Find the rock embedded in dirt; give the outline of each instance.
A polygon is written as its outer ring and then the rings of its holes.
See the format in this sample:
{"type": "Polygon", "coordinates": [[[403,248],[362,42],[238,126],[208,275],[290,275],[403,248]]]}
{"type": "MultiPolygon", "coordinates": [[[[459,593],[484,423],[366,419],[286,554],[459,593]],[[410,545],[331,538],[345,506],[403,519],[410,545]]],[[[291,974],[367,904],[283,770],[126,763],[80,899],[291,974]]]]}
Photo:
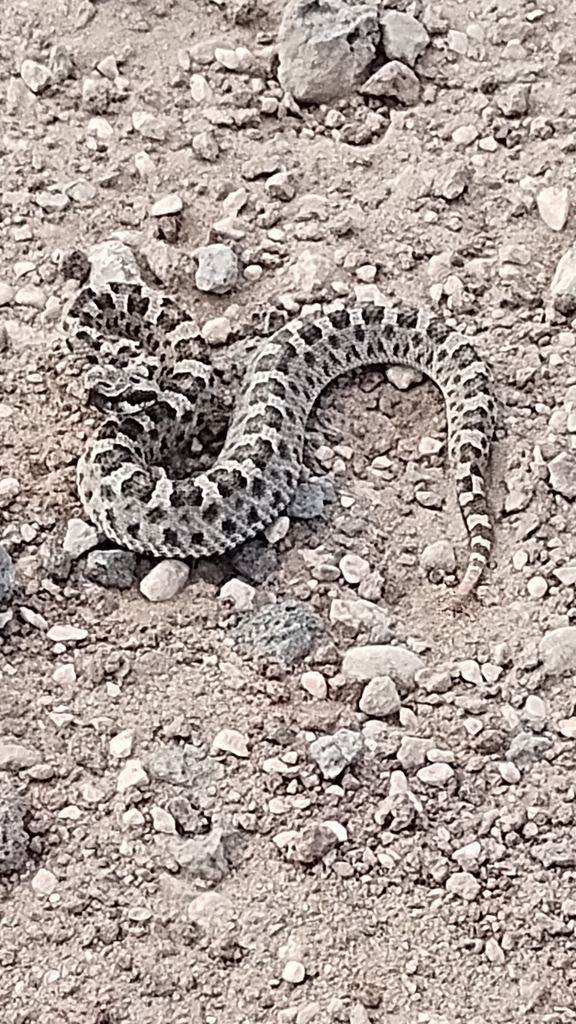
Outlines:
{"type": "Polygon", "coordinates": [[[335,779],[362,754],[364,747],[363,735],[349,729],[343,728],[330,735],[321,736],[310,743],[310,752],[311,756],[318,766],[325,779],[335,779]]]}
{"type": "Polygon", "coordinates": [[[288,664],[296,663],[309,653],[325,628],[323,621],[300,602],[293,600],[288,600],[265,606],[243,622],[237,631],[238,636],[251,647],[254,651],[288,664]]]}
{"type": "Polygon", "coordinates": [[[342,674],[348,679],[364,681],[369,681],[377,677],[389,676],[393,679],[401,694],[405,694],[415,687],[414,677],[416,672],[424,668],[424,663],[417,655],[403,647],[385,644],[351,648],[345,655],[342,664],[342,674]]]}
{"type": "Polygon", "coordinates": [[[284,10],[278,34],[278,53],[280,62],[278,76],[282,88],[299,102],[310,103],[328,103],[351,94],[366,75],[367,69],[375,58],[380,35],[376,9],[365,5],[351,6],[341,0],[326,0],[321,4],[310,4],[308,0],[290,0],[284,10]]]}
{"type": "Polygon", "coordinates": [[[52,73],[48,67],[34,60],[27,59],[22,62],[20,73],[21,77],[25,84],[34,94],[38,94],[45,90],[52,80],[52,73]]]}
{"type": "Polygon", "coordinates": [[[86,577],[95,583],[103,587],[123,590],[128,589],[134,584],[137,564],[137,557],[135,553],[124,549],[114,548],[113,549],[97,550],[90,551],[86,560],[85,573],[86,577]]]}
{"type": "Polygon", "coordinates": [[[394,682],[389,676],[377,676],[370,681],[364,689],[359,702],[360,709],[367,715],[379,717],[386,717],[397,712],[400,707],[400,698],[394,682]]]}
{"type": "Polygon", "coordinates": [[[410,67],[398,60],[391,60],[378,69],[361,87],[360,92],[371,97],[396,99],[405,106],[411,106],[417,103],[420,95],[420,84],[418,78],[410,67]]]}
{"type": "Polygon", "coordinates": [[[211,292],[217,294],[223,294],[229,291],[235,286],[238,276],[238,258],[231,248],[221,243],[216,243],[197,249],[194,255],[198,261],[198,266],[195,276],[196,287],[203,292],[211,292]]]}

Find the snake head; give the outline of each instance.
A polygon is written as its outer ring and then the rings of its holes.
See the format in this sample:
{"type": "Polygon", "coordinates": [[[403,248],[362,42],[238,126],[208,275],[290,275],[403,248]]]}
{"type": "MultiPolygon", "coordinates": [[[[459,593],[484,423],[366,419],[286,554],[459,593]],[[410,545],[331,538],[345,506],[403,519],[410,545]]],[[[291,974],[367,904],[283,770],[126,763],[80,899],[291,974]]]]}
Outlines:
{"type": "Polygon", "coordinates": [[[94,405],[102,411],[125,415],[135,414],[149,407],[158,400],[158,389],[155,384],[136,372],[122,370],[112,366],[103,365],[92,367],[85,376],[84,383],[88,403],[94,405]]]}

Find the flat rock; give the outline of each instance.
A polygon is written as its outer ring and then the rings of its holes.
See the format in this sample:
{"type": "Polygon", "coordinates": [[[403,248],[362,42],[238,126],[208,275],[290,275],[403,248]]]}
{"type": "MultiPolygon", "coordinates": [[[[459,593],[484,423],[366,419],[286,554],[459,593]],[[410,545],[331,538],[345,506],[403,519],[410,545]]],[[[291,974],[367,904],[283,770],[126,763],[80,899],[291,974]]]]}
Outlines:
{"type": "Polygon", "coordinates": [[[342,673],[346,678],[363,681],[368,681],[380,676],[390,676],[396,684],[401,694],[407,693],[414,688],[414,677],[416,672],[424,668],[424,664],[418,656],[405,648],[388,644],[381,644],[352,648],[345,655],[342,664],[342,673]]]}
{"type": "Polygon", "coordinates": [[[380,35],[376,10],[370,7],[361,5],[353,7],[341,0],[325,0],[321,3],[311,3],[307,0],[290,0],[284,10],[278,36],[279,71],[278,76],[282,88],[299,102],[326,103],[350,95],[362,80],[375,57],[380,35]]]}

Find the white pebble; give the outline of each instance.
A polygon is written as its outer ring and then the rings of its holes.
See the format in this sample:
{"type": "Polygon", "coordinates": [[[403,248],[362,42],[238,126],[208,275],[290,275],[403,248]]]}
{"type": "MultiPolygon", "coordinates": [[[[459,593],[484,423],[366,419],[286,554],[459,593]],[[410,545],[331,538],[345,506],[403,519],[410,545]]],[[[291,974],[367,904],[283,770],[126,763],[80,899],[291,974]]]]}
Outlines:
{"type": "Polygon", "coordinates": [[[154,805],[151,810],[153,827],[154,827],[155,831],[166,834],[176,834],[176,822],[172,815],[164,809],[154,805]]]}
{"type": "Polygon", "coordinates": [[[438,786],[444,786],[454,775],[454,771],[450,765],[445,762],[438,762],[423,767],[416,772],[417,777],[423,784],[438,786]]]}
{"type": "Polygon", "coordinates": [[[131,730],[127,729],[121,731],[110,739],[109,744],[109,750],[111,755],[117,758],[122,759],[129,757],[132,751],[134,735],[131,730]]]}
{"type": "Polygon", "coordinates": [[[85,629],[68,625],[55,625],[49,629],[47,635],[48,639],[56,643],[62,643],[85,640],[88,636],[88,632],[85,629]]]}
{"type": "Polygon", "coordinates": [[[265,537],[270,545],[275,545],[287,535],[290,527],[290,518],[286,515],[277,517],[264,531],[265,537]]]}
{"type": "Polygon", "coordinates": [[[293,960],[289,960],[285,965],[282,972],[282,979],[290,984],[299,984],[303,982],[305,977],[305,970],[304,966],[301,962],[293,960]]]}
{"type": "Polygon", "coordinates": [[[527,584],[527,589],[530,597],[537,600],[543,598],[547,592],[548,588],[548,584],[545,578],[539,575],[530,578],[527,584]]]}
{"type": "Polygon", "coordinates": [[[514,763],[510,761],[499,763],[498,769],[503,780],[504,781],[509,784],[517,784],[521,778],[521,773],[514,763]]]}
{"type": "Polygon", "coordinates": [[[144,785],[148,782],[148,775],[142,765],[140,760],[136,759],[127,762],[125,767],[121,771],[118,776],[117,783],[117,792],[122,793],[133,787],[140,787],[144,785]]]}
{"type": "Polygon", "coordinates": [[[249,611],[253,608],[256,592],[254,587],[236,578],[228,581],[221,587],[219,597],[223,600],[227,600],[231,601],[236,611],[243,612],[249,611]]]}
{"type": "Polygon", "coordinates": [[[462,678],[466,681],[479,686],[483,681],[479,665],[474,659],[468,659],[459,663],[458,667],[462,678]]]}
{"type": "Polygon", "coordinates": [[[158,217],[177,214],[183,210],[183,200],[176,194],[169,194],[156,201],[151,208],[150,213],[152,217],[158,217]]]}
{"type": "Polygon", "coordinates": [[[0,508],[7,507],[15,498],[20,492],[20,483],[15,477],[5,477],[0,480],[0,508]]]}
{"type": "Polygon", "coordinates": [[[359,556],[352,554],[348,554],[343,556],[339,563],[340,570],[346,582],[350,584],[358,584],[370,574],[370,563],[365,559],[359,556]]]}
{"type": "Polygon", "coordinates": [[[78,518],[73,518],[68,521],[67,528],[63,544],[63,549],[72,559],[76,559],[94,547],[98,544],[98,530],[91,524],[87,523],[83,520],[78,518]]]}
{"type": "Polygon", "coordinates": [[[159,602],[173,599],[183,588],[188,580],[189,568],[184,562],[174,559],[167,559],[158,563],[142,580],[140,584],[140,591],[150,602],[159,602]]]}
{"type": "Polygon", "coordinates": [[[232,325],[229,319],[223,315],[209,320],[205,322],[201,330],[202,337],[210,344],[215,345],[225,344],[230,334],[232,325]]]}
{"type": "Polygon", "coordinates": [[[55,891],[57,884],[57,878],[53,872],[45,868],[40,868],[33,877],[31,884],[34,891],[40,895],[49,896],[55,891]]]}
{"type": "Polygon", "coordinates": [[[237,757],[244,758],[248,758],[250,754],[245,736],[240,731],[230,728],[224,728],[217,733],[213,740],[212,747],[212,752],[223,752],[230,753],[237,757]]]}
{"type": "Polygon", "coordinates": [[[326,699],[328,691],[327,683],[323,674],[317,671],[307,671],[302,674],[300,680],[302,688],[312,696],[322,700],[326,699]]]}

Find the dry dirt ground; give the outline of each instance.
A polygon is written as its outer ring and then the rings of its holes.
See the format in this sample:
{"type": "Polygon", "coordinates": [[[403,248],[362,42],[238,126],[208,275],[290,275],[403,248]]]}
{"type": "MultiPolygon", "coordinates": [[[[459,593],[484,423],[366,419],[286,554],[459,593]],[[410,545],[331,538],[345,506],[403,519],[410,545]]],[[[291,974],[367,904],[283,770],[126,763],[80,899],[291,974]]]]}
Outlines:
{"type": "MultiPolygon", "coordinates": [[[[1,539],[15,564],[16,583],[0,646],[0,754],[4,872],[0,879],[0,1012],[5,1024],[329,1024],[513,1024],[526,1020],[562,1024],[576,1019],[576,859],[573,648],[550,671],[538,646],[544,635],[573,621],[576,552],[573,477],[554,489],[547,466],[572,448],[576,346],[570,316],[551,311],[550,284],[558,261],[570,245],[574,220],[554,232],[539,211],[537,196],[546,188],[574,190],[574,4],[443,2],[425,15],[437,31],[417,66],[422,95],[416,106],[391,108],[356,95],[327,107],[291,108],[277,82],[274,50],[281,0],[3,0],[0,15],[0,282],[2,337],[1,539]],[[441,573],[426,573],[421,552],[433,542],[448,541],[463,566],[467,543],[443,452],[422,438],[446,438],[443,402],[430,382],[399,391],[380,369],[343,379],[322,398],[310,423],[306,465],[333,480],[334,497],[320,518],[293,521],[284,539],[251,547],[244,559],[192,566],[188,586],[171,601],[150,604],[135,586],[119,591],[89,581],[83,556],[64,566],[57,558],[69,519],[81,516],[73,468],[96,418],[77,397],[60,331],[60,313],[76,286],[62,274],[58,257],[113,237],[130,245],[147,267],[148,280],[193,310],[200,324],[225,315],[238,335],[267,310],[354,296],[371,276],[385,294],[437,306],[476,339],[493,363],[500,410],[489,488],[497,532],[494,557],[476,601],[456,617],[446,607],[441,573]],[[240,644],[237,628],[251,616],[220,596],[221,585],[233,577],[248,583],[254,607],[297,599],[325,624],[317,648],[290,666],[240,644]],[[401,708],[372,718],[358,707],[363,687],[342,675],[342,659],[353,648],[389,642],[418,656],[426,669],[401,692],[401,708]],[[233,292],[215,296],[195,289],[193,250],[213,240],[235,248],[242,270],[233,292]],[[344,772],[326,779],[311,755],[310,742],[344,728],[363,733],[366,747],[344,772]],[[20,78],[23,60],[50,61],[63,71],[35,95],[20,78]],[[251,68],[233,71],[214,58],[214,45],[251,51],[251,68]],[[176,194],[183,213],[163,221],[150,214],[157,199],[176,194]],[[289,170],[294,197],[266,188],[271,169],[289,170]],[[248,199],[231,228],[224,199],[243,187],[248,199]],[[370,575],[357,587],[339,568],[345,554],[370,575]],[[390,798],[391,773],[401,769],[413,795],[390,798]],[[101,61],[111,88],[83,86],[101,61]],[[298,291],[292,269],[305,251],[309,277],[298,291]],[[191,95],[194,74],[209,84],[209,103],[191,95]],[[445,187],[454,177],[465,185],[452,199],[445,187]]],[[[555,214],[563,193],[546,194],[555,214]]]]}

